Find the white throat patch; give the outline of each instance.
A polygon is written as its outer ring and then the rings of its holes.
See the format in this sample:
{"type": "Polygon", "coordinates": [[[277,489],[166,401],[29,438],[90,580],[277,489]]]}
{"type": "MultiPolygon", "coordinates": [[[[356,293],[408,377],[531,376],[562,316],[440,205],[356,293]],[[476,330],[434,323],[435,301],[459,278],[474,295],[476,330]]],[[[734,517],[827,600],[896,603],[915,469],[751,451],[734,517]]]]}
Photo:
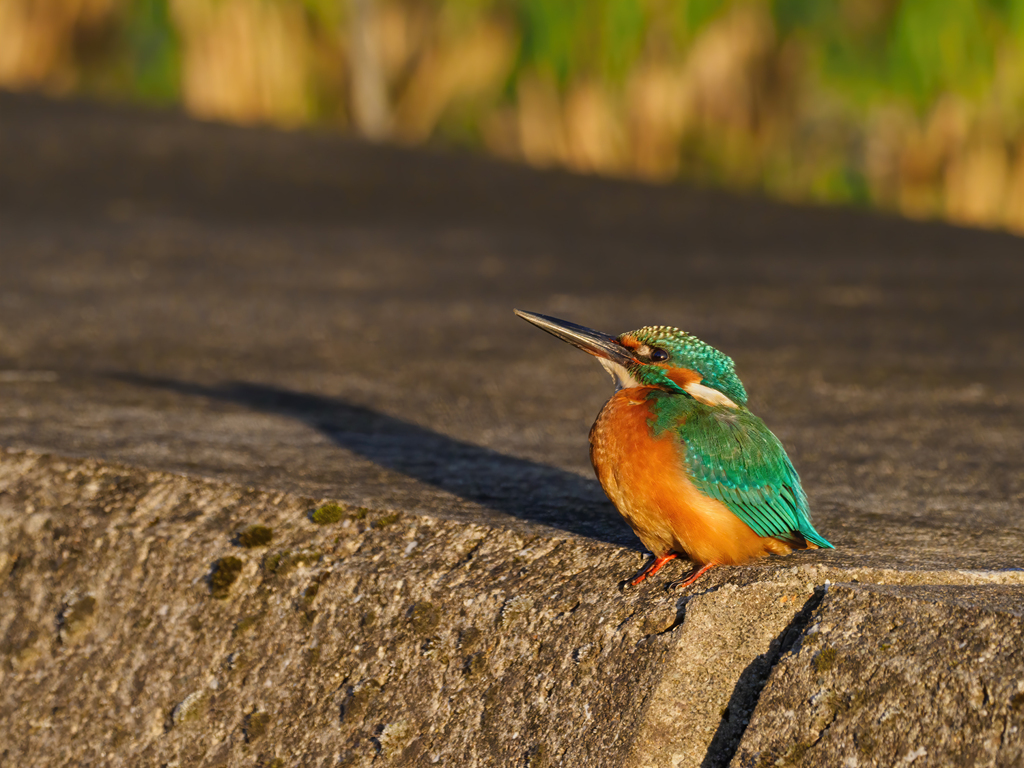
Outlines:
{"type": "Polygon", "coordinates": [[[615,391],[642,386],[629,372],[625,367],[608,359],[599,357],[598,360],[601,365],[611,376],[615,385],[615,391]]]}
{"type": "MultiPolygon", "coordinates": [[[[696,382],[691,382],[684,387],[685,391],[697,400],[707,405],[716,406],[723,406],[735,409],[739,407],[736,403],[719,391],[696,382]]],[[[643,386],[639,381],[634,378],[624,366],[605,358],[597,358],[602,367],[612,376],[616,391],[643,386]]]]}

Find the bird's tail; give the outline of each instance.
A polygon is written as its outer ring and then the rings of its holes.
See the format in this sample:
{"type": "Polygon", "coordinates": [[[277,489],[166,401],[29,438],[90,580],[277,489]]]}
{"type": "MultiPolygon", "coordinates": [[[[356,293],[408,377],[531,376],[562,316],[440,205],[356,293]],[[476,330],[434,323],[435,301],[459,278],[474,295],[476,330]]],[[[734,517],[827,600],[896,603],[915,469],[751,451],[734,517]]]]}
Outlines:
{"type": "Polygon", "coordinates": [[[804,538],[807,548],[820,548],[835,549],[833,545],[818,533],[809,524],[800,530],[799,534],[804,538]]]}

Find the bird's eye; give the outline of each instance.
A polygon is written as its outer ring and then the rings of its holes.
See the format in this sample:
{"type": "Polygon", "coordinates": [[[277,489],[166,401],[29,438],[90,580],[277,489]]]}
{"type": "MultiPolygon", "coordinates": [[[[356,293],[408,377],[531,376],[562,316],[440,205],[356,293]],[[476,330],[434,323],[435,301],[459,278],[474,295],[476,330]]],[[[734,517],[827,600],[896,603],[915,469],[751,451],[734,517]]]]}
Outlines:
{"type": "Polygon", "coordinates": [[[662,362],[668,359],[669,355],[664,350],[655,348],[651,351],[650,356],[650,360],[653,362],[662,362]]]}

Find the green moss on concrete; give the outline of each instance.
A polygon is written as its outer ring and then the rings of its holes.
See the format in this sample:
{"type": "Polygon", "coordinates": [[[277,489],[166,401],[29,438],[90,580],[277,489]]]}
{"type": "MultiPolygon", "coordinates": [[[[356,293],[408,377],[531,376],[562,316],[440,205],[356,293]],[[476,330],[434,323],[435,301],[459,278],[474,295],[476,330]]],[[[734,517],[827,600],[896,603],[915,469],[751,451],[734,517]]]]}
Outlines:
{"type": "Polygon", "coordinates": [[[379,518],[372,523],[372,526],[377,529],[383,529],[400,520],[401,515],[397,513],[390,513],[379,518]]]}
{"type": "Polygon", "coordinates": [[[366,518],[370,510],[363,507],[352,508],[336,503],[328,503],[316,509],[309,513],[309,517],[311,521],[318,525],[324,525],[335,524],[344,519],[355,520],[362,520],[366,518]]]}
{"type": "Polygon", "coordinates": [[[346,509],[342,506],[336,503],[328,503],[314,510],[310,515],[311,521],[318,525],[336,524],[346,516],[346,509]]]}
{"type": "Polygon", "coordinates": [[[263,563],[264,569],[268,574],[276,574],[282,560],[288,553],[284,552],[276,552],[266,556],[263,563]]]}
{"type": "Polygon", "coordinates": [[[282,550],[282,551],[269,554],[264,558],[264,570],[268,575],[284,576],[299,566],[314,564],[320,560],[322,553],[318,550],[302,550],[298,551],[282,550]]]}
{"type": "Polygon", "coordinates": [[[248,526],[238,533],[237,538],[238,545],[245,548],[252,548],[266,546],[272,542],[273,538],[273,530],[267,526],[256,524],[248,526]]]}
{"type": "Polygon", "coordinates": [[[240,575],[244,563],[237,557],[230,556],[220,559],[215,563],[209,579],[209,583],[211,594],[215,599],[225,599],[229,596],[231,588],[240,575]]]}
{"type": "Polygon", "coordinates": [[[818,653],[814,660],[814,664],[816,671],[820,674],[824,674],[833,668],[836,662],[838,654],[834,648],[827,646],[818,653]]]}
{"type": "Polygon", "coordinates": [[[799,766],[803,764],[804,757],[812,745],[807,742],[798,742],[792,746],[785,758],[785,764],[795,766],[799,766]]]}

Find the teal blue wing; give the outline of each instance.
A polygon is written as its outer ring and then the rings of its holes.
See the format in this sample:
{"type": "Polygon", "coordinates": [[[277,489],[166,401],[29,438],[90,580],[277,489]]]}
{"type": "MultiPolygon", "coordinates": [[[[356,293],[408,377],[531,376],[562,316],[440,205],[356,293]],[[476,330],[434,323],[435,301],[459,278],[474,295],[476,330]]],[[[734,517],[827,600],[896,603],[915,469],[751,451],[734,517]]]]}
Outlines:
{"type": "Polygon", "coordinates": [[[678,428],[678,434],[686,447],[685,465],[691,479],[703,494],[721,501],[760,536],[792,539],[795,532],[818,547],[832,548],[831,544],[815,531],[810,520],[807,499],[795,470],[781,443],[759,418],[743,408],[699,407],[689,413],[684,424],[678,428]]]}

